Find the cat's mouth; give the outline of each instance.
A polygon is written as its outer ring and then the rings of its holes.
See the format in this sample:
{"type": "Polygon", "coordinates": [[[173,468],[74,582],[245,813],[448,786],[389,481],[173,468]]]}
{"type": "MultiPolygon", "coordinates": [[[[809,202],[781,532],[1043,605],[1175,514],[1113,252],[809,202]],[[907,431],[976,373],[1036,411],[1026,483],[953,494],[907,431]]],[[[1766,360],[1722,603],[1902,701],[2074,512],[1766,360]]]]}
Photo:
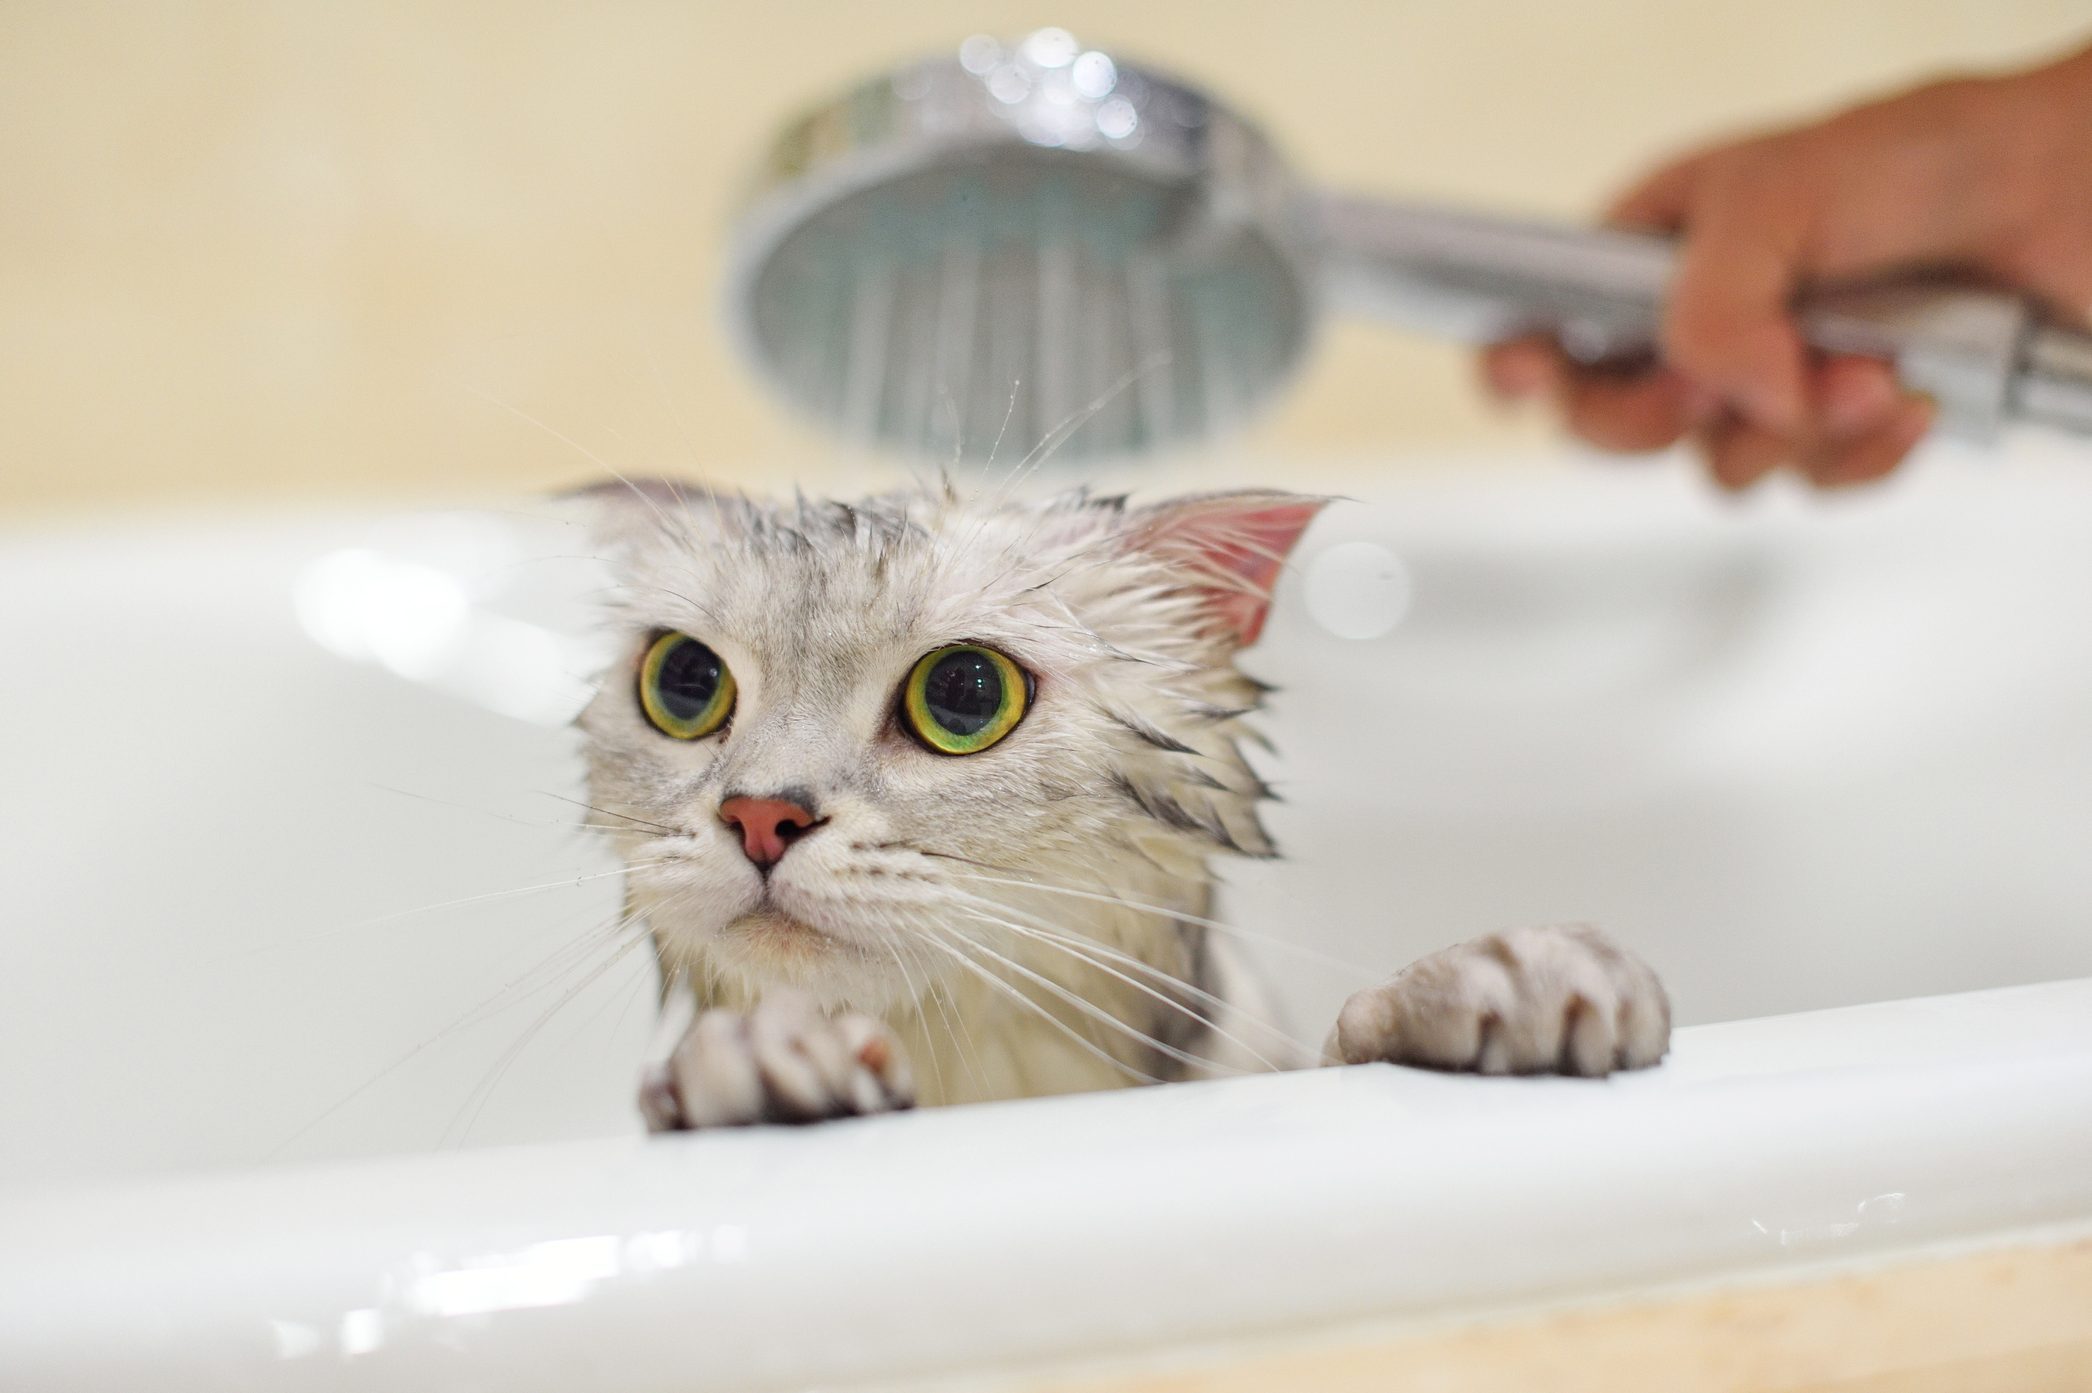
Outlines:
{"type": "Polygon", "coordinates": [[[863,956],[863,950],[855,943],[783,912],[773,906],[765,907],[731,922],[724,931],[728,936],[739,939],[751,950],[784,958],[803,959],[839,953],[863,956]]]}

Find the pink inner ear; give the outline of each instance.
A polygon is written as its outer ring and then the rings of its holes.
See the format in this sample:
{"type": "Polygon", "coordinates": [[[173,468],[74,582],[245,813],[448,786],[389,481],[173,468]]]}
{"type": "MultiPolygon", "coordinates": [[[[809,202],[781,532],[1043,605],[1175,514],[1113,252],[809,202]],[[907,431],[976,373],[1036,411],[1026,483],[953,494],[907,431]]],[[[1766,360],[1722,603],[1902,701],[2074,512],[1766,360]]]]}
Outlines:
{"type": "Polygon", "coordinates": [[[1239,646],[1254,644],[1268,616],[1271,593],[1287,556],[1324,502],[1311,499],[1282,501],[1222,498],[1202,501],[1159,521],[1149,536],[1151,545],[1189,556],[1199,568],[1228,578],[1207,589],[1211,610],[1226,623],[1239,646]]]}

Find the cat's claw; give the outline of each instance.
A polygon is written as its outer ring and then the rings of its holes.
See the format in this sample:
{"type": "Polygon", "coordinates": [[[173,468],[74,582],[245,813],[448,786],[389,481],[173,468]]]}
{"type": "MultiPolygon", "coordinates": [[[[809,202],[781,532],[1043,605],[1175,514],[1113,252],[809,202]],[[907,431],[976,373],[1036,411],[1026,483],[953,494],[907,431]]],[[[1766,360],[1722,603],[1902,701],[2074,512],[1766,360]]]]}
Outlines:
{"type": "Polygon", "coordinates": [[[711,1008],[698,1015],[667,1060],[646,1070],[638,1101],[648,1129],[655,1132],[776,1123],[803,1123],[904,1110],[914,1105],[913,1075],[899,1045],[882,1022],[861,1014],[826,1015],[802,992],[774,991],[747,1012],[711,1008]]]}
{"type": "Polygon", "coordinates": [[[1324,1052],[1329,1063],[1383,1061],[1430,1068],[1488,1073],[1555,1073],[1593,1077],[1655,1065],[1668,1050],[1670,1026],[1669,1001],[1654,972],[1591,925],[1571,924],[1513,930],[1488,936],[1421,958],[1383,985],[1357,992],[1345,1003],[1324,1052]]]}

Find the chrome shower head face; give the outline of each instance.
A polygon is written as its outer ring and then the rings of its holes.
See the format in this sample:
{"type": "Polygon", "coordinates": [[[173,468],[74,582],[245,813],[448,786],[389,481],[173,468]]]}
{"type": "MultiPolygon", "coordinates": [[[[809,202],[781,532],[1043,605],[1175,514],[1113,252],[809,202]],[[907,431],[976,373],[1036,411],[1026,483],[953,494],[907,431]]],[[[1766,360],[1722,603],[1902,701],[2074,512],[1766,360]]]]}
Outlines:
{"type": "Polygon", "coordinates": [[[736,241],[728,301],[737,337],[757,369],[794,407],[856,440],[963,461],[1018,457],[1050,440],[1059,459],[1133,455],[1207,437],[1240,423],[1279,388],[1305,348],[1314,309],[1295,186],[1261,134],[1188,88],[1080,49],[1063,31],[1046,30],[1010,47],[975,38],[953,59],[929,61],[868,84],[790,127],[775,145],[736,241]]]}

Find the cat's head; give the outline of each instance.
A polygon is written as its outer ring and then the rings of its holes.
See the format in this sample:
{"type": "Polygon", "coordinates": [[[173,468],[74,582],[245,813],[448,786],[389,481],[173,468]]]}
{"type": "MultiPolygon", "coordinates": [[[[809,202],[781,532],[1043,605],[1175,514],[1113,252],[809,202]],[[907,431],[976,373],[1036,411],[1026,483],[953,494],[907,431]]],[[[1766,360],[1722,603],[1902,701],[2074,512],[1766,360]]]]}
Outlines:
{"type": "Polygon", "coordinates": [[[671,964],[760,988],[788,981],[831,1001],[878,1007],[949,971],[953,955],[1024,946],[1045,895],[1067,916],[1111,896],[1194,908],[1211,853],[1273,854],[1254,807],[1265,790],[1236,747],[1262,689],[1233,665],[1261,628],[1281,564],[1321,501],[1273,492],[1196,495],[1142,507],[1076,493],[1041,503],[970,499],[927,489],[849,502],[764,503],[692,486],[653,483],[593,490],[620,579],[621,656],[583,717],[593,802],[616,824],[631,894],[671,964]]]}

